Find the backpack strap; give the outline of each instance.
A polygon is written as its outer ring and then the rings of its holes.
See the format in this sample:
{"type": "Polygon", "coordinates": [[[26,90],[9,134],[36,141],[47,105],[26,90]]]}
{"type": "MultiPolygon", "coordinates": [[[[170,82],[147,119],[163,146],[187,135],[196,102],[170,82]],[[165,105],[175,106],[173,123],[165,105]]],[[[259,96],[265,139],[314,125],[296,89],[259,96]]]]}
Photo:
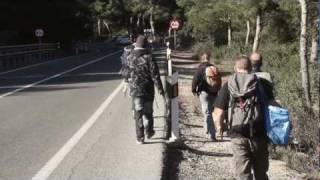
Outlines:
{"type": "Polygon", "coordinates": [[[250,112],[251,112],[249,116],[249,133],[250,133],[249,135],[252,140],[253,136],[253,121],[254,107],[254,100],[255,99],[251,98],[249,104],[250,102],[250,108],[251,108],[250,112]]]}
{"type": "Polygon", "coordinates": [[[228,112],[228,124],[229,128],[228,128],[231,132],[232,130],[232,126],[233,120],[232,116],[233,117],[232,115],[234,114],[235,104],[235,100],[234,98],[231,94],[229,95],[230,99],[229,97],[228,112]]]}

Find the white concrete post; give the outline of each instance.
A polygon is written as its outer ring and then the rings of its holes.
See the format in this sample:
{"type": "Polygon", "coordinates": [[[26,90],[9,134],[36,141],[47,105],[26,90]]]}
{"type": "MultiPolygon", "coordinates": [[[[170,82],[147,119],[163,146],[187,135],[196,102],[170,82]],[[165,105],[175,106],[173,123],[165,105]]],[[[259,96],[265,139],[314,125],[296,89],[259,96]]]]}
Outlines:
{"type": "Polygon", "coordinates": [[[168,66],[168,76],[172,76],[172,67],[171,54],[171,50],[169,46],[170,44],[168,41],[166,45],[167,45],[166,54],[167,54],[168,66]]]}
{"type": "Polygon", "coordinates": [[[179,114],[178,97],[178,76],[179,78],[178,72],[175,72],[171,77],[172,94],[171,105],[171,136],[169,140],[171,142],[177,141],[180,137],[179,130],[179,114]]]}

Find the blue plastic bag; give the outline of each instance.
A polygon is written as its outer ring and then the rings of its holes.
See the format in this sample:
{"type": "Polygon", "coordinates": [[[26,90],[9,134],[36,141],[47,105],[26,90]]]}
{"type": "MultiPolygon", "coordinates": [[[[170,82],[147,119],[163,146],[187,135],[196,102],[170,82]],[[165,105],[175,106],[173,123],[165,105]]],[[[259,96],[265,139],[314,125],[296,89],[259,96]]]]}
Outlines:
{"type": "Polygon", "coordinates": [[[265,121],[267,135],[273,144],[280,145],[287,145],[289,142],[289,138],[291,131],[291,123],[288,110],[284,108],[268,105],[267,107],[267,111],[265,121]]]}

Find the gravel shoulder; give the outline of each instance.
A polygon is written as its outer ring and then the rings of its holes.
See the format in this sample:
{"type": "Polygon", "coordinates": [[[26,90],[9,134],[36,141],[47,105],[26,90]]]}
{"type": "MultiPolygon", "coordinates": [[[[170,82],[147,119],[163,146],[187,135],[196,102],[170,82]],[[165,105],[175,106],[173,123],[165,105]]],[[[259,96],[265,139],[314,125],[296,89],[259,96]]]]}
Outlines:
{"type": "MultiPolygon", "coordinates": [[[[192,54],[189,52],[175,52],[173,60],[174,64],[174,68],[180,73],[179,82],[179,104],[180,112],[179,116],[180,124],[181,142],[176,144],[169,144],[167,151],[167,159],[165,163],[166,167],[164,171],[164,175],[163,179],[170,180],[183,179],[181,180],[197,179],[201,180],[214,179],[234,179],[232,172],[232,153],[230,149],[230,139],[226,136],[223,141],[215,142],[211,142],[206,136],[203,127],[203,120],[201,112],[199,99],[191,94],[191,87],[192,75],[198,65],[198,61],[191,59],[192,54]]],[[[269,178],[274,180],[299,179],[306,179],[305,175],[290,169],[281,161],[270,159],[269,178]]],[[[223,62],[217,66],[223,71],[224,79],[225,81],[227,77],[231,72],[227,70],[230,70],[232,66],[231,62],[223,62]]]]}

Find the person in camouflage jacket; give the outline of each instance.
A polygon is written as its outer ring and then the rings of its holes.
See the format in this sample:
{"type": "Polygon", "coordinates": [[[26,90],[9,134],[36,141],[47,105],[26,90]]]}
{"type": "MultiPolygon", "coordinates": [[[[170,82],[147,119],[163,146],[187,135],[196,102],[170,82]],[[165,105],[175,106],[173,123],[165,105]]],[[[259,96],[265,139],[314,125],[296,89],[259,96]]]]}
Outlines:
{"type": "Polygon", "coordinates": [[[147,44],[145,36],[139,35],[135,47],[128,57],[129,71],[129,75],[128,79],[130,86],[130,94],[133,99],[134,109],[135,113],[134,117],[136,124],[137,143],[141,145],[144,141],[144,128],[146,131],[147,138],[151,138],[155,133],[153,127],[153,104],[155,93],[154,86],[155,84],[159,92],[163,97],[164,92],[160,76],[159,70],[156,63],[152,60],[152,56],[145,48],[147,44]],[[146,127],[144,127],[143,121],[142,117],[144,116],[148,123],[146,127]]]}

